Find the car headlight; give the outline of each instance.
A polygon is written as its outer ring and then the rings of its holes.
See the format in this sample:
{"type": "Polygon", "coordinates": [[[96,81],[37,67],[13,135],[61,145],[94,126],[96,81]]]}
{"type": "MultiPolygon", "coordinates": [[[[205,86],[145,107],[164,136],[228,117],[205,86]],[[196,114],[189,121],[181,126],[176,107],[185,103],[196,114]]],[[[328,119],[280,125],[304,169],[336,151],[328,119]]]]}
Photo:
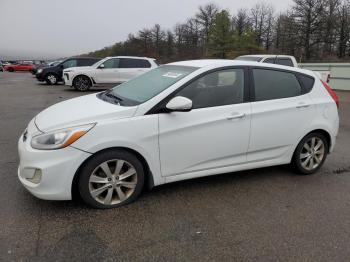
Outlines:
{"type": "Polygon", "coordinates": [[[43,69],[38,69],[37,72],[38,74],[42,73],[43,69]]]}
{"type": "Polygon", "coordinates": [[[36,149],[45,150],[51,150],[64,148],[70,145],[76,141],[83,136],[95,126],[95,123],[86,125],[74,127],[57,130],[46,133],[41,134],[33,137],[31,141],[31,146],[36,149]]]}

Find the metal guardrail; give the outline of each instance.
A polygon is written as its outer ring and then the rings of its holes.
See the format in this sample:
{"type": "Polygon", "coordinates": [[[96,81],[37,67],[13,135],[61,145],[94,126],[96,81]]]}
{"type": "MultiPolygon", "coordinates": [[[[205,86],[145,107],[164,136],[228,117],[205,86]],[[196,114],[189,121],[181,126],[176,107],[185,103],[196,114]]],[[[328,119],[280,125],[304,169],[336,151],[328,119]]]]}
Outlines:
{"type": "Polygon", "coordinates": [[[318,71],[320,72],[325,71],[329,71],[330,73],[330,85],[333,89],[340,90],[349,90],[350,92],[350,63],[303,63],[298,65],[300,66],[298,67],[314,71],[318,71]]]}

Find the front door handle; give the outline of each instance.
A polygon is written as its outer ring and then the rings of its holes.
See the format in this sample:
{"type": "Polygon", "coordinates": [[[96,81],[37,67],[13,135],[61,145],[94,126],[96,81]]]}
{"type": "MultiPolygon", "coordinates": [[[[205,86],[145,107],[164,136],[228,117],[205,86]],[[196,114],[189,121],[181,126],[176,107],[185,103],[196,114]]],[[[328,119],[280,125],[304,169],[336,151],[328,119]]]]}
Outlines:
{"type": "Polygon", "coordinates": [[[241,119],[245,117],[247,115],[244,113],[232,113],[231,115],[227,117],[227,120],[241,119]]]}
{"type": "Polygon", "coordinates": [[[310,104],[307,104],[303,102],[299,104],[295,107],[298,108],[306,108],[310,107],[310,104]]]}

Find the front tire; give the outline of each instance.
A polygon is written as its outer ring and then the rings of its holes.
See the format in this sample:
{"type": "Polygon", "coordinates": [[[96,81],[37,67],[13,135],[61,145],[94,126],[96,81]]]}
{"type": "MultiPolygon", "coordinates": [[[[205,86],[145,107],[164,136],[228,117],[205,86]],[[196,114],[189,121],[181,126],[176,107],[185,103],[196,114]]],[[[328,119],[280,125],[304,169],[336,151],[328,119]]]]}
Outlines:
{"type": "Polygon", "coordinates": [[[117,207],[128,204],[136,200],[142,190],[144,183],[144,171],[143,166],[136,156],[124,150],[113,150],[100,153],[92,157],[82,169],[80,173],[78,184],[80,194],[83,201],[94,208],[107,209],[117,207]]]}
{"type": "Polygon", "coordinates": [[[297,172],[304,175],[310,175],[315,173],[321,168],[325,161],[327,157],[329,150],[329,146],[327,140],[323,134],[319,133],[311,133],[303,138],[301,142],[298,145],[296,149],[294,154],[292,163],[297,172]]]}
{"type": "Polygon", "coordinates": [[[92,84],[90,79],[86,76],[80,75],[82,76],[79,76],[75,77],[73,82],[73,86],[77,91],[81,91],[82,92],[87,91],[91,88],[92,84]]]}
{"type": "Polygon", "coordinates": [[[10,72],[14,72],[14,68],[8,68],[9,73],[10,72]]]}
{"type": "Polygon", "coordinates": [[[45,80],[48,85],[56,85],[58,82],[58,77],[54,74],[49,73],[49,75],[48,73],[45,77],[45,80]]]}

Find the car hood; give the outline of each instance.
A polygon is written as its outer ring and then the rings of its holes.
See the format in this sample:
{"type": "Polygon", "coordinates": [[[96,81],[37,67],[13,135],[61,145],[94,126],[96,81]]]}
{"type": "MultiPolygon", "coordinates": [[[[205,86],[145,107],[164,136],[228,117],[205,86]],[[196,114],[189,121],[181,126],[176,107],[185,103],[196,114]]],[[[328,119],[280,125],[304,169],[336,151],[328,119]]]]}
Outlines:
{"type": "Polygon", "coordinates": [[[45,132],[57,129],[98,122],[107,119],[119,119],[131,117],[135,114],[137,107],[125,107],[109,103],[102,100],[97,97],[95,93],[90,95],[84,96],[68,100],[51,106],[40,113],[36,116],[35,121],[36,125],[41,131],[45,132]]]}

